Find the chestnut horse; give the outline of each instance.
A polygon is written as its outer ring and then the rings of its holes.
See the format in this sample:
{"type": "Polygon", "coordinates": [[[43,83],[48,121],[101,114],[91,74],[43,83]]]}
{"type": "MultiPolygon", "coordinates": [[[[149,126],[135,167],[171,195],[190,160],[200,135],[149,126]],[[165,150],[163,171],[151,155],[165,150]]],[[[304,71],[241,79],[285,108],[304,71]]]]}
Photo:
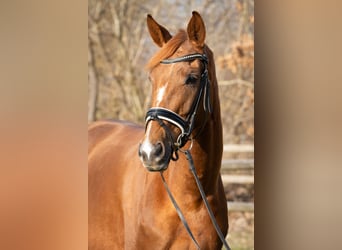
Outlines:
{"type": "Polygon", "coordinates": [[[172,37],[167,29],[160,25],[149,14],[147,18],[147,26],[152,39],[161,48],[148,63],[149,77],[152,84],[152,108],[147,112],[145,127],[122,121],[101,121],[91,124],[88,131],[89,141],[88,151],[89,191],[88,197],[89,215],[89,250],[120,249],[197,249],[169,197],[160,174],[164,178],[176,200],[193,235],[201,249],[221,249],[222,243],[212,223],[193,176],[189,169],[189,163],[183,151],[191,152],[192,158],[206,197],[224,237],[228,230],[227,206],[220,171],[222,152],[222,128],[218,90],[213,54],[205,42],[205,25],[200,15],[194,11],[186,30],[181,30],[172,37]]]}

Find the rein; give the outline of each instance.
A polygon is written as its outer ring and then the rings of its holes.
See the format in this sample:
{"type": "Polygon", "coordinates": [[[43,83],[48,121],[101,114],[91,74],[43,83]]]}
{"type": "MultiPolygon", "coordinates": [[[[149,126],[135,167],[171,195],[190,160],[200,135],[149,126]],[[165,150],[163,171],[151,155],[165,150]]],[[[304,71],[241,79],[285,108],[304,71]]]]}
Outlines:
{"type": "MultiPolygon", "coordinates": [[[[186,157],[189,163],[189,168],[195,179],[196,183],[209,215],[213,225],[220,239],[224,246],[227,250],[231,250],[227,242],[226,241],[224,236],[219,227],[213,212],[206,197],[203,187],[201,184],[196,171],[190,150],[190,149],[184,150],[186,151],[180,150],[180,151],[185,154],[186,157]]],[[[177,213],[185,228],[190,237],[195,245],[196,245],[197,249],[201,249],[198,243],[193,235],[191,230],[182,212],[179,207],[168,186],[163,175],[163,172],[161,172],[161,177],[165,188],[172,203],[175,208],[177,213]]]]}
{"type": "MultiPolygon", "coordinates": [[[[227,250],[231,250],[230,249],[219,227],[212,210],[210,207],[203,188],[198,177],[190,151],[192,146],[193,138],[191,138],[191,134],[194,128],[194,122],[202,95],[203,95],[203,106],[206,113],[211,113],[210,96],[209,90],[210,84],[208,77],[208,72],[207,68],[208,62],[207,56],[204,54],[195,53],[177,58],[161,60],[161,63],[166,64],[181,62],[192,61],[199,58],[204,64],[204,70],[201,76],[200,83],[200,88],[198,94],[186,119],[184,119],[179,115],[168,109],[160,107],[154,107],[148,110],[145,120],[147,128],[148,122],[152,120],[157,121],[165,130],[167,135],[172,139],[170,132],[166,125],[163,121],[166,121],[176,126],[181,130],[181,134],[178,136],[177,141],[173,143],[173,147],[176,157],[172,156],[171,159],[176,161],[178,158],[178,151],[184,153],[189,163],[189,168],[194,177],[199,190],[213,225],[221,241],[227,250]],[[190,138],[191,142],[190,148],[186,150],[181,149],[190,138]]],[[[172,194],[166,182],[162,172],[160,172],[162,180],[169,197],[175,208],[178,215],[191,239],[198,249],[201,249],[193,234],[184,216],[172,194]]],[[[205,121],[204,123],[197,135],[201,132],[205,124],[205,121]]]]}
{"type": "Polygon", "coordinates": [[[184,153],[189,163],[189,167],[194,177],[199,190],[202,198],[206,207],[213,225],[221,241],[227,250],[230,250],[230,248],[223,235],[219,227],[213,212],[209,204],[207,199],[202,185],[201,184],[196,171],[193,161],[192,156],[189,150],[185,150],[184,153]]]}

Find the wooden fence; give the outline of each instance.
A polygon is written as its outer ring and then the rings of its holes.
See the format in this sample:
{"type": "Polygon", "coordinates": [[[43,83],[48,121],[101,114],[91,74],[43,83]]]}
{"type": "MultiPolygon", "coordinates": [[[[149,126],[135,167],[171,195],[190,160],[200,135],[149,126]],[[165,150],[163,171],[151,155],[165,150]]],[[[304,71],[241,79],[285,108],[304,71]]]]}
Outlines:
{"type": "MultiPolygon", "coordinates": [[[[254,174],[245,175],[240,175],[224,174],[228,171],[243,170],[254,170],[254,159],[223,159],[221,169],[222,175],[222,179],[224,184],[230,183],[247,184],[254,184],[254,174]]],[[[227,202],[228,210],[231,211],[245,211],[254,212],[254,202],[237,202],[227,202]]],[[[224,146],[224,152],[234,153],[247,152],[254,152],[254,145],[246,145],[228,144],[224,146]]]]}

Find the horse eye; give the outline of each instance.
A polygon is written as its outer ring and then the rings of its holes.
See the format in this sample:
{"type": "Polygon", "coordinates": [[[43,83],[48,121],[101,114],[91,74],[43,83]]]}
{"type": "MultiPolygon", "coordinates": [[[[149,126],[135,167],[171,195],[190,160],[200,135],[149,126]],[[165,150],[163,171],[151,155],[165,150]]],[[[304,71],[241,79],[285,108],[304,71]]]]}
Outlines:
{"type": "Polygon", "coordinates": [[[185,84],[196,84],[198,79],[197,78],[197,77],[193,75],[189,75],[185,82],[185,84]]]}

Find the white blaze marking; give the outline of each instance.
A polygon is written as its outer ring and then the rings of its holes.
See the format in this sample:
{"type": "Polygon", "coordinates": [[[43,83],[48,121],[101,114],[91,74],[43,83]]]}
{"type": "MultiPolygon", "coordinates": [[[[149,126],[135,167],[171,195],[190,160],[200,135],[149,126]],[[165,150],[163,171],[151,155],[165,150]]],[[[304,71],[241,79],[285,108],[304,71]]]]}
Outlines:
{"type": "Polygon", "coordinates": [[[141,146],[141,150],[145,152],[149,157],[151,153],[151,152],[153,149],[153,147],[149,140],[149,136],[151,131],[152,124],[150,123],[149,123],[146,130],[146,134],[145,139],[142,144],[141,146]]]}
{"type": "Polygon", "coordinates": [[[167,82],[165,85],[158,90],[156,101],[156,106],[158,106],[163,99],[167,84],[167,82]]]}

